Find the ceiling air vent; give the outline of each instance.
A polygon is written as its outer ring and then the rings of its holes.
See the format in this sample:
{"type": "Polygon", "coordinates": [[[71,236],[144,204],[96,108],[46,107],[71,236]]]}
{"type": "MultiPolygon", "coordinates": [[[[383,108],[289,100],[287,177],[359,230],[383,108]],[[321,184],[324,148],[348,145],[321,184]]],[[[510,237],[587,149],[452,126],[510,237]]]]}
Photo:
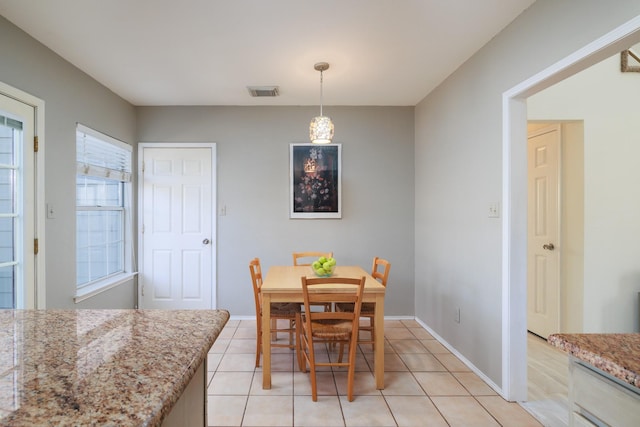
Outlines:
{"type": "Polygon", "coordinates": [[[252,97],[275,97],[279,95],[279,86],[249,86],[247,87],[252,97]]]}

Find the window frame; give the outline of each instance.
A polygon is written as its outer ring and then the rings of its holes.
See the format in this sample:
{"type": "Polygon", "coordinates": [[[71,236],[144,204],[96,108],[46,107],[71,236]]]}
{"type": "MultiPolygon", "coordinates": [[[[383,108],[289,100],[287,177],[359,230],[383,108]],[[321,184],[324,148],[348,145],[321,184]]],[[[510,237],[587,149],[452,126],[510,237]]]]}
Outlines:
{"type": "MultiPolygon", "coordinates": [[[[133,249],[132,202],[132,185],[131,181],[132,155],[133,147],[130,145],[78,123],[76,130],[76,138],[90,138],[111,145],[115,155],[120,155],[122,150],[128,151],[128,163],[123,167],[127,170],[115,171],[103,165],[93,164],[80,154],[76,152],[77,165],[76,182],[76,237],[78,233],[78,212],[99,211],[122,212],[121,237],[123,247],[122,271],[110,273],[90,281],[78,285],[79,258],[77,254],[79,244],[76,240],[76,294],[74,298],[75,303],[83,301],[93,296],[131,280],[138,273],[134,271],[133,249]],[[121,185],[121,205],[102,206],[98,204],[90,205],[77,205],[77,191],[81,176],[97,180],[119,181],[121,185]]],[[[108,247],[107,242],[104,247],[108,247]]],[[[77,148],[79,143],[77,139],[77,148]]]]}

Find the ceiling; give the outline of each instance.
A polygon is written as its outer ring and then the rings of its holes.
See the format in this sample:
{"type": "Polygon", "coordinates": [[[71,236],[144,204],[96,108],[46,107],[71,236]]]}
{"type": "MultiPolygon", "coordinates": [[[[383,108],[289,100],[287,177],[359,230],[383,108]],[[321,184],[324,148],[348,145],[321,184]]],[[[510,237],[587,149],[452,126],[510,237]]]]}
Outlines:
{"type": "Polygon", "coordinates": [[[325,0],[316,2],[297,0],[0,0],[0,14],[99,82],[134,105],[317,105],[320,101],[320,73],[313,68],[316,62],[325,61],[331,66],[324,74],[324,105],[365,105],[414,106],[535,0],[325,0]],[[246,86],[279,85],[280,97],[250,97],[246,86]]]}

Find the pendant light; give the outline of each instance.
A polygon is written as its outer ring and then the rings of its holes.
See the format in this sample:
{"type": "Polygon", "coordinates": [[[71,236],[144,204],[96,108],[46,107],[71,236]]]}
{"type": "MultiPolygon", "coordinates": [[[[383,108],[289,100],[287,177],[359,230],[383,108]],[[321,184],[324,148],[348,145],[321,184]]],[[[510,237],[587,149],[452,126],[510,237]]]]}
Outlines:
{"type": "Polygon", "coordinates": [[[326,144],[331,143],[334,133],[334,126],[330,118],[326,116],[323,116],[322,106],[323,90],[323,71],[325,71],[329,68],[329,64],[325,62],[321,62],[314,65],[314,69],[320,72],[320,115],[313,118],[310,124],[309,134],[311,142],[317,144],[326,144]]]}

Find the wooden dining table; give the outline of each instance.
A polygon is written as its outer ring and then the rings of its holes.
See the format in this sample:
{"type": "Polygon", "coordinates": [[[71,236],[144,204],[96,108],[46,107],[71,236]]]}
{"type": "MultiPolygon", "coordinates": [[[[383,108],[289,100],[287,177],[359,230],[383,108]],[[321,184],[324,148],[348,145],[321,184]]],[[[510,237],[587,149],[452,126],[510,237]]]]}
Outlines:
{"type": "MultiPolygon", "coordinates": [[[[365,285],[363,301],[375,303],[375,331],[374,370],[376,389],[384,389],[384,305],[385,287],[359,266],[345,266],[337,265],[332,276],[337,277],[358,278],[365,276],[365,285]]],[[[315,276],[310,266],[271,266],[264,279],[261,289],[263,307],[269,307],[271,303],[280,302],[298,302],[302,304],[303,300],[301,277],[306,276],[311,278],[315,276]]],[[[262,316],[263,373],[263,389],[271,389],[271,346],[270,327],[271,321],[270,310],[264,309],[262,316]]],[[[337,292],[341,291],[340,285],[327,285],[337,292]]]]}

